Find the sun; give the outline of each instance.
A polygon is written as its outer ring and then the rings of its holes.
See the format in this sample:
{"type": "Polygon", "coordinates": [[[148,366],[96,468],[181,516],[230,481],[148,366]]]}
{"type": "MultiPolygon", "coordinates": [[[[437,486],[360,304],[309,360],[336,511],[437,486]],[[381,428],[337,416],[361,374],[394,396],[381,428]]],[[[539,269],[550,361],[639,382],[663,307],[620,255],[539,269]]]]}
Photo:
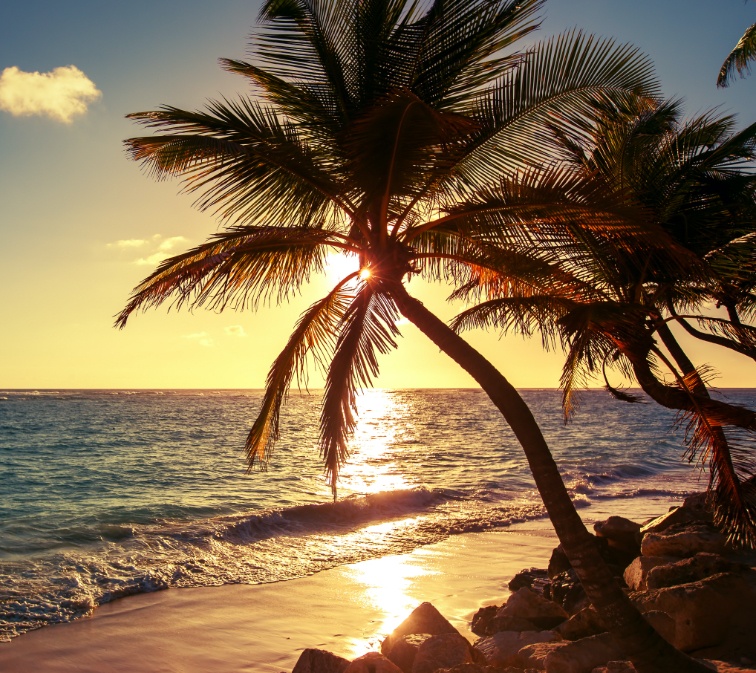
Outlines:
{"type": "Polygon", "coordinates": [[[358,255],[351,253],[332,253],[327,255],[325,262],[325,267],[326,273],[330,281],[335,282],[340,281],[348,275],[354,273],[358,272],[360,268],[358,255]]]}

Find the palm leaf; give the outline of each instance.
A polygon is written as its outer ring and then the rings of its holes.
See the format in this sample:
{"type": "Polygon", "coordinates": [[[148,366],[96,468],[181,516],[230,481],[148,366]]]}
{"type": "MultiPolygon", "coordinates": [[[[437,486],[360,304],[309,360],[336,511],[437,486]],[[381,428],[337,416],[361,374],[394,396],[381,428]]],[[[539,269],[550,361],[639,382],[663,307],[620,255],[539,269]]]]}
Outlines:
{"type": "Polygon", "coordinates": [[[342,322],[333,358],[328,369],[320,421],[320,449],[325,465],[325,470],[335,498],[339,471],[348,455],[348,439],[356,424],[356,397],[359,388],[370,386],[374,377],[378,374],[378,354],[388,352],[396,347],[395,337],[399,334],[396,325],[399,314],[392,301],[385,295],[374,292],[369,284],[364,284],[346,311],[342,322]]]}
{"type": "Polygon", "coordinates": [[[734,79],[736,70],[740,77],[744,77],[750,73],[750,62],[756,58],[756,24],[752,24],[745,32],[732,51],[725,60],[718,75],[717,82],[717,87],[726,87],[734,79]]]}
{"type": "Polygon", "coordinates": [[[271,299],[282,301],[309,279],[311,273],[322,271],[327,245],[342,247],[343,243],[329,232],[317,229],[276,227],[236,227],[215,235],[209,241],[186,252],[167,259],[149,276],[135,288],[126,306],[116,319],[116,327],[123,328],[132,312],[158,306],[172,297],[175,308],[188,304],[193,307],[204,306],[220,311],[230,305],[235,310],[245,306],[256,307],[259,302],[271,299]]]}
{"type": "Polygon", "coordinates": [[[323,367],[329,351],[334,347],[338,326],[343,320],[353,294],[343,289],[342,283],[302,314],[286,346],[273,363],[267,377],[265,392],[259,413],[247,437],[245,448],[250,469],[256,464],[265,469],[274,446],[279,437],[279,418],[281,408],[286,399],[291,382],[295,376],[300,383],[307,378],[306,360],[309,353],[323,367]]]}

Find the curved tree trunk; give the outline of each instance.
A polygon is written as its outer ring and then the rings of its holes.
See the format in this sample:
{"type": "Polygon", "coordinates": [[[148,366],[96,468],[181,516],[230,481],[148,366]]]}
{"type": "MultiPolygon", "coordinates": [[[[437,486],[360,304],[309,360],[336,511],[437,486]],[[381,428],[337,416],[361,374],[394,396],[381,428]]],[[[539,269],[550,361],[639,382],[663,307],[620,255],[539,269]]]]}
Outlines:
{"type": "Polygon", "coordinates": [[[704,673],[710,671],[706,666],[682,653],[663,640],[643,618],[624,593],[601,557],[594,539],[586,529],[567,492],[556,464],[532,413],[516,390],[494,366],[436,316],[400,287],[391,287],[391,294],[402,314],[475,379],[505,418],[523,448],[537,487],[558,537],[589,598],[606,626],[615,638],[619,647],[633,663],[639,673],[704,673]]]}

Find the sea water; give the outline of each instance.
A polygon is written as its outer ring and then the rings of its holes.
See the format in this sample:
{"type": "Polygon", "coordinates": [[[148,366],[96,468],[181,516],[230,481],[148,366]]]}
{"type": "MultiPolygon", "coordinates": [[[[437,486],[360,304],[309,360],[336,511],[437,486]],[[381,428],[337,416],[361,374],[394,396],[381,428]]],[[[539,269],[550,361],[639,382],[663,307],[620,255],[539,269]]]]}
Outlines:
{"type": "MultiPolygon", "coordinates": [[[[72,620],[117,597],[167,588],[280,581],[308,575],[333,566],[409,550],[457,534],[496,528],[544,515],[522,451],[508,427],[482,391],[464,390],[367,390],[359,397],[359,420],[339,482],[338,501],[333,502],[317,452],[321,393],[291,395],[282,417],[281,436],[267,471],[247,472],[243,444],[262,397],[261,391],[91,391],[0,391],[0,641],[49,623],[72,620]]],[[[558,390],[532,390],[522,393],[541,427],[578,507],[645,494],[669,503],[706,486],[706,472],[684,460],[683,432],[674,413],[650,403],[632,405],[612,399],[602,391],[585,391],[573,422],[564,425],[558,390]]],[[[756,405],[756,390],[730,390],[719,393],[735,403],[756,405]]]]}

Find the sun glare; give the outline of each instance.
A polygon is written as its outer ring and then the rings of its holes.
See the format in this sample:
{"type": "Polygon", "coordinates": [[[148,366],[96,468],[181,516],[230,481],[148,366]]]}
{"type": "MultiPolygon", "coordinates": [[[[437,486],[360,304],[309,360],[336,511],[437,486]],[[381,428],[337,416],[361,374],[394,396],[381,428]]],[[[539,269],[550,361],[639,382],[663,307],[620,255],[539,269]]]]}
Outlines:
{"type": "Polygon", "coordinates": [[[364,281],[370,278],[372,274],[370,269],[367,267],[365,267],[360,270],[359,277],[364,281]]]}
{"type": "Polygon", "coordinates": [[[348,275],[360,271],[359,258],[353,254],[338,253],[329,254],[326,258],[325,268],[330,281],[334,283],[340,281],[348,275]]]}

